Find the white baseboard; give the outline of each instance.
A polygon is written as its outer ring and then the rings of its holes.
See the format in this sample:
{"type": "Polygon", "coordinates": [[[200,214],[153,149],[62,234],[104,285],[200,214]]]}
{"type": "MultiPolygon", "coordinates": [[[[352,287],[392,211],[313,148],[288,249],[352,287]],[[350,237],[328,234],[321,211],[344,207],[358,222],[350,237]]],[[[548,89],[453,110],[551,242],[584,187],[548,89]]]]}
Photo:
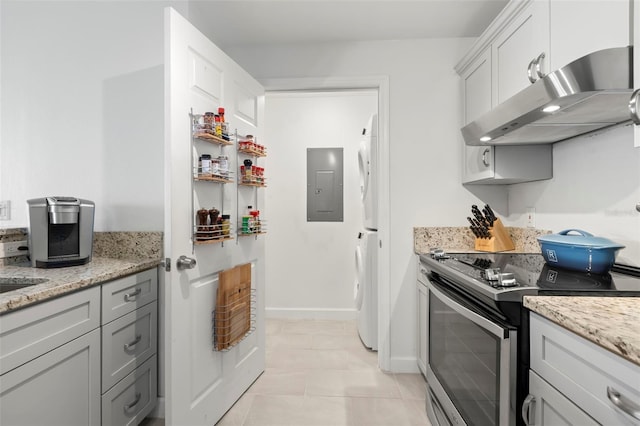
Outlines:
{"type": "Polygon", "coordinates": [[[357,311],[354,309],[334,309],[302,308],[266,308],[265,311],[266,318],[300,319],[340,320],[355,320],[357,317],[357,311]]]}
{"type": "Polygon", "coordinates": [[[390,368],[389,372],[396,373],[419,373],[420,371],[418,366],[416,357],[391,357],[389,366],[390,368]]]}
{"type": "Polygon", "coordinates": [[[148,416],[148,417],[155,418],[165,418],[165,398],[163,397],[158,397],[157,404],[155,408],[148,416]]]}

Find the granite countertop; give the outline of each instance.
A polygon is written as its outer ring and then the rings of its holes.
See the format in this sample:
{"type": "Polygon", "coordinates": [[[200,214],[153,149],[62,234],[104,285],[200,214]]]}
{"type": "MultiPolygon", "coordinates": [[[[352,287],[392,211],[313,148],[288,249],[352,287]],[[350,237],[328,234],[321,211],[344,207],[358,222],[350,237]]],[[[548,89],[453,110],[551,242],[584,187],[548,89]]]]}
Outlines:
{"type": "Polygon", "coordinates": [[[49,281],[0,294],[0,314],[4,313],[77,290],[139,272],[159,265],[160,259],[148,259],[126,260],[107,258],[94,258],[87,265],[50,269],[33,268],[29,264],[17,265],[11,265],[0,267],[0,278],[14,278],[18,277],[35,278],[45,278],[49,281]]]}
{"type": "MultiPolygon", "coordinates": [[[[474,245],[475,238],[468,227],[414,227],[414,252],[418,254],[428,254],[430,249],[435,247],[440,248],[450,253],[471,252],[475,252],[474,245]]],[[[514,244],[515,248],[507,253],[540,253],[540,247],[536,237],[551,233],[551,231],[531,228],[505,227],[514,244]]]]}
{"type": "Polygon", "coordinates": [[[640,366],[640,297],[582,297],[560,296],[524,296],[524,306],[565,328],[631,362],[640,366]]]}
{"type": "MultiPolygon", "coordinates": [[[[0,294],[0,315],[21,308],[78,290],[156,267],[160,264],[162,257],[163,236],[161,232],[96,232],[94,238],[92,260],[85,265],[48,269],[31,267],[30,263],[25,260],[8,264],[0,265],[0,278],[10,279],[21,278],[44,278],[49,281],[0,294]]],[[[0,232],[0,238],[10,234],[8,231],[0,232]]],[[[19,238],[25,238],[23,233],[19,238]]]]}

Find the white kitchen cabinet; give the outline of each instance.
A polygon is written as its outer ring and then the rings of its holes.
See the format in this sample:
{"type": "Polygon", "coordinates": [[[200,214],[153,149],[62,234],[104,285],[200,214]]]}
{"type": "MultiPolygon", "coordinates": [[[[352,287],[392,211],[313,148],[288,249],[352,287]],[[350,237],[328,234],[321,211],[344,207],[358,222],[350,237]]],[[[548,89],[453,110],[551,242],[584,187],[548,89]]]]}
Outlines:
{"type": "MultiPolygon", "coordinates": [[[[468,68],[462,75],[462,79],[464,98],[464,124],[468,124],[485,113],[491,110],[492,106],[491,98],[492,94],[491,79],[491,49],[487,48],[468,68]]],[[[462,182],[468,183],[493,177],[493,147],[469,146],[463,143],[463,158],[464,164],[462,182]]]]}
{"type": "Polygon", "coordinates": [[[417,291],[418,309],[417,344],[417,358],[418,366],[423,375],[426,377],[427,366],[428,362],[428,325],[429,317],[428,313],[429,305],[427,282],[428,282],[427,273],[425,267],[421,265],[419,258],[418,259],[418,270],[417,291]]]}
{"type": "Polygon", "coordinates": [[[598,423],[543,379],[534,372],[530,370],[529,375],[529,397],[525,403],[525,423],[530,426],[596,426],[598,423]]]}
{"type": "MultiPolygon", "coordinates": [[[[586,0],[512,0],[478,39],[472,48],[455,67],[462,80],[464,125],[474,121],[478,117],[499,105],[543,76],[593,51],[611,47],[621,47],[629,44],[629,1],[597,2],[586,0]]],[[[552,149],[550,145],[532,145],[527,148],[498,146],[474,147],[463,145],[463,171],[462,182],[466,184],[508,184],[547,179],[552,178],[552,149]]],[[[640,145],[640,130],[636,129],[636,145],[640,145]]]]}
{"type": "MultiPolygon", "coordinates": [[[[471,146],[463,144],[463,169],[462,184],[478,183],[491,184],[505,184],[548,179],[552,177],[552,148],[547,146],[471,146]]],[[[464,97],[464,124],[470,123],[483,114],[491,110],[492,104],[492,49],[487,47],[465,70],[461,76],[462,80],[464,97]]]]}
{"type": "Polygon", "coordinates": [[[157,402],[157,357],[154,355],[129,374],[102,396],[102,423],[104,426],[113,425],[125,425],[127,426],[139,424],[153,409],[157,402]]]}
{"type": "Polygon", "coordinates": [[[418,366],[422,374],[426,376],[427,356],[427,335],[428,331],[427,327],[428,323],[428,293],[426,285],[418,282],[417,288],[418,294],[418,328],[417,326],[418,334],[418,366]]]}
{"type": "Polygon", "coordinates": [[[158,269],[155,268],[113,281],[102,285],[102,386],[102,425],[132,425],[140,423],[156,406],[157,400],[157,300],[158,269]]]}
{"type": "Polygon", "coordinates": [[[0,320],[0,425],[101,425],[112,425],[137,424],[155,407],[157,400],[157,268],[148,270],[4,314],[0,320]],[[105,416],[104,405],[116,405],[123,414],[105,416]]]}
{"type": "Polygon", "coordinates": [[[537,69],[544,75],[550,71],[548,65],[550,53],[549,14],[549,0],[534,0],[527,5],[514,20],[509,23],[496,37],[491,44],[493,68],[492,76],[494,89],[493,107],[500,104],[531,84],[528,73],[530,68],[535,82],[539,77],[537,69]]]}
{"type": "MultiPolygon", "coordinates": [[[[2,317],[2,333],[0,337],[0,345],[4,351],[23,357],[19,366],[11,369],[0,376],[0,424],[7,425],[100,425],[100,331],[95,320],[99,318],[99,288],[93,288],[65,297],[7,314],[2,317]],[[86,326],[94,330],[86,332],[86,326]],[[20,321],[24,327],[17,326],[20,321]],[[67,340],[61,343],[60,338],[67,340]]],[[[9,355],[7,365],[12,367],[16,364],[9,355]]]]}
{"type": "MultiPolygon", "coordinates": [[[[532,401],[528,412],[535,412],[533,420],[534,424],[540,424],[539,419],[547,418],[549,424],[565,424],[561,422],[556,423],[556,414],[548,413],[551,417],[538,413],[540,406],[556,407],[559,411],[558,416],[563,415],[566,424],[582,425],[591,424],[583,419],[593,418],[594,424],[615,425],[640,425],[640,419],[634,418],[625,412],[625,407],[640,407],[640,367],[567,330],[535,313],[531,313],[530,326],[531,370],[546,384],[531,388],[532,401]],[[552,388],[564,397],[567,401],[549,398],[552,388]],[[587,417],[582,416],[573,408],[569,408],[568,402],[579,408],[587,417]]],[[[527,411],[526,403],[523,411],[527,411]]]]}

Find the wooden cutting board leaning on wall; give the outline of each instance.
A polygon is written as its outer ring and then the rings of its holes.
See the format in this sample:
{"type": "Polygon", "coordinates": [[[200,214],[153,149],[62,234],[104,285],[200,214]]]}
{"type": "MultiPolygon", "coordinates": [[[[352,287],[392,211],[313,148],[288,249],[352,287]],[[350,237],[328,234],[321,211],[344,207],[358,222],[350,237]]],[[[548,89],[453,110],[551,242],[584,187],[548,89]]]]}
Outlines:
{"type": "Polygon", "coordinates": [[[247,263],[220,272],[216,301],[215,322],[214,328],[215,334],[215,350],[224,350],[237,343],[250,331],[251,325],[251,264],[247,263]]]}

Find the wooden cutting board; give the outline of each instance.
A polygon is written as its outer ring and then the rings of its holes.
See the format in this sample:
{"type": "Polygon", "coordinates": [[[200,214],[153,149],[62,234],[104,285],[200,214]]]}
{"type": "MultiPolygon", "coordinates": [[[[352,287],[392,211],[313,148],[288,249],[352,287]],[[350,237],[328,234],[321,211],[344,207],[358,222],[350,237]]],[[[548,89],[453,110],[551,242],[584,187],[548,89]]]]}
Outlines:
{"type": "Polygon", "coordinates": [[[241,340],[250,329],[251,325],[251,264],[247,263],[233,268],[222,271],[219,275],[219,283],[216,301],[215,329],[216,337],[216,350],[222,350],[234,345],[241,340]]]}

